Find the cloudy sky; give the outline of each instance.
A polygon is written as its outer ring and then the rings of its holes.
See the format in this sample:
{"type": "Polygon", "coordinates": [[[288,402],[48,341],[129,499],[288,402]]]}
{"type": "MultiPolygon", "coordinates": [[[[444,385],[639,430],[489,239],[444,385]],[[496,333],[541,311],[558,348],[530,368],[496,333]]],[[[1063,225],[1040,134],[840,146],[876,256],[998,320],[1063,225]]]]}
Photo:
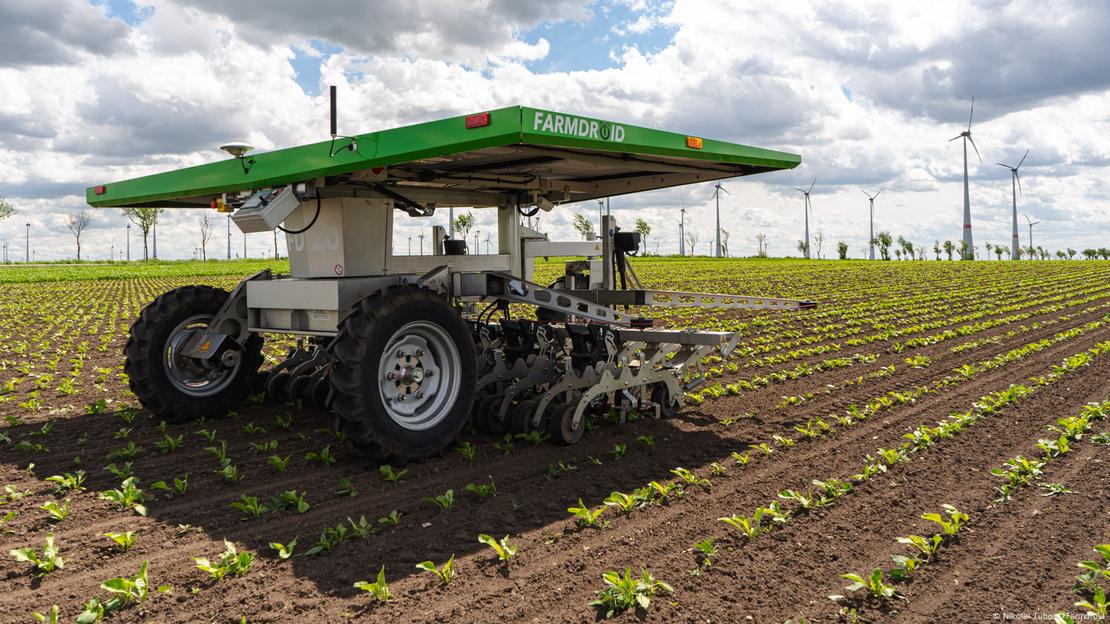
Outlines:
{"type": "MultiPolygon", "coordinates": [[[[1110,246],[1110,5],[1105,2],[948,2],[869,4],[862,2],[740,2],[620,0],[411,0],[400,2],[269,0],[54,0],[50,2],[0,1],[0,189],[19,213],[0,224],[11,258],[22,259],[27,222],[37,259],[71,258],[75,251],[65,216],[82,208],[85,186],[224,158],[217,145],[242,139],[264,150],[325,139],[327,131],[326,84],[340,85],[340,131],[363,132],[519,103],[800,153],[804,163],[797,170],[729,181],[720,208],[733,253],[754,254],[756,232],[767,233],[772,255],[792,254],[803,227],[802,197],[791,188],[815,180],[811,231],[824,233],[826,258],[843,239],[857,258],[866,252],[867,200],[859,189],[885,189],[877,202],[876,227],[920,244],[960,238],[962,221],[962,153],[959,141],[948,142],[966,127],[971,96],[976,101],[973,133],[984,163],[971,158],[971,201],[976,242],[1008,243],[1010,236],[1010,173],[995,162],[1015,163],[1028,148],[1018,209],[1038,221],[1033,242],[1053,248],[1110,246]]],[[[654,226],[651,249],[676,251],[679,210],[685,204],[701,252],[712,235],[712,188],[705,185],[612,199],[613,213],[626,224],[641,216],[654,226]]],[[[190,258],[198,244],[200,211],[168,211],[159,229],[159,257],[190,258]]],[[[101,259],[125,244],[125,221],[116,211],[98,210],[84,240],[85,253],[101,259]]],[[[569,209],[548,214],[542,227],[557,238],[571,238],[569,209]]],[[[272,238],[264,233],[247,239],[248,254],[272,253],[272,238]]],[[[397,230],[399,251],[426,220],[397,230]]],[[[217,237],[208,253],[223,256],[227,242],[217,237]]],[[[243,253],[243,236],[235,232],[232,254],[243,253]]]]}

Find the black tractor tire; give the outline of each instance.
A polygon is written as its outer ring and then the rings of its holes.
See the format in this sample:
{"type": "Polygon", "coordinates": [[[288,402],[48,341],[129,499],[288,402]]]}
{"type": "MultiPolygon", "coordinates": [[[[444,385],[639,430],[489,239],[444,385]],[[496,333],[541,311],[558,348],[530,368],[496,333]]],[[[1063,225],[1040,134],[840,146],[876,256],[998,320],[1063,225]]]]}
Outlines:
{"type": "MultiPolygon", "coordinates": [[[[207,286],[186,286],[168,292],[158,297],[144,309],[132,325],[125,351],[124,370],[128,376],[130,389],[142,405],[157,417],[170,422],[184,422],[204,418],[209,419],[222,417],[235,408],[249,396],[263,361],[261,336],[253,333],[240,350],[239,362],[233,369],[227,369],[211,389],[186,390],[170,378],[174,365],[167,356],[176,330],[191,318],[210,318],[218,312],[230,295],[227,291],[207,286]]],[[[178,366],[174,376],[184,369],[178,366]]]]}
{"type": "Polygon", "coordinates": [[[583,437],[586,427],[586,417],[582,418],[577,428],[572,427],[572,421],[577,402],[564,402],[552,407],[547,423],[548,432],[555,443],[566,446],[576,444],[583,437]]]}
{"type": "Polygon", "coordinates": [[[328,348],[334,365],[329,378],[331,388],[331,406],[347,436],[370,459],[395,465],[425,459],[442,452],[455,442],[468,419],[476,385],[476,357],[470,330],[462,318],[443,297],[430,290],[412,286],[393,286],[362,299],[340,323],[338,334],[328,348]],[[392,370],[394,355],[407,381],[395,381],[381,374],[383,370],[392,370]],[[417,356],[412,336],[420,338],[431,353],[417,356]],[[422,371],[432,370],[438,379],[427,386],[433,375],[414,380],[412,376],[417,368],[422,371]]]}

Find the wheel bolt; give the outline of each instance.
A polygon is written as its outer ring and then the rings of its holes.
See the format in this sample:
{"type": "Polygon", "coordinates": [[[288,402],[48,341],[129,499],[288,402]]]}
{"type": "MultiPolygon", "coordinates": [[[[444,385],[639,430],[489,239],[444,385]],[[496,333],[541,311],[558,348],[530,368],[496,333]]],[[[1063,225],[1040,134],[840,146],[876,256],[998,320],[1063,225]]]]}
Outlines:
{"type": "Polygon", "coordinates": [[[435,371],[431,369],[426,369],[424,372],[424,376],[427,378],[433,377],[435,375],[435,371]]]}
{"type": "Polygon", "coordinates": [[[419,357],[423,357],[424,355],[424,351],[421,349],[417,349],[415,353],[416,356],[419,357]]]}
{"type": "Polygon", "coordinates": [[[418,399],[422,399],[425,397],[425,393],[422,391],[418,391],[414,396],[418,399]]]}
{"type": "Polygon", "coordinates": [[[403,350],[399,349],[396,352],[396,357],[400,358],[404,358],[405,354],[403,350]]]}

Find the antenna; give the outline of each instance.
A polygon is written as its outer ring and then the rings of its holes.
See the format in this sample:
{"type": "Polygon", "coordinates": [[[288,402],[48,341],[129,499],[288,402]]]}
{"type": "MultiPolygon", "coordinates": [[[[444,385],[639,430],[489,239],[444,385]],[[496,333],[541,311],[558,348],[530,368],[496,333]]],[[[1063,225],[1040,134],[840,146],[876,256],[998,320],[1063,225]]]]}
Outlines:
{"type": "Polygon", "coordinates": [[[330,102],[330,134],[333,139],[337,136],[337,101],[336,103],[337,88],[334,84],[329,86],[330,102]]]}
{"type": "Polygon", "coordinates": [[[329,157],[334,157],[336,154],[345,149],[352,152],[357,150],[357,139],[353,137],[338,134],[337,127],[337,89],[335,85],[329,85],[330,111],[330,129],[331,143],[329,149],[329,157]],[[336,139],[340,138],[345,139],[349,139],[351,142],[338,148],[335,147],[336,139]]]}

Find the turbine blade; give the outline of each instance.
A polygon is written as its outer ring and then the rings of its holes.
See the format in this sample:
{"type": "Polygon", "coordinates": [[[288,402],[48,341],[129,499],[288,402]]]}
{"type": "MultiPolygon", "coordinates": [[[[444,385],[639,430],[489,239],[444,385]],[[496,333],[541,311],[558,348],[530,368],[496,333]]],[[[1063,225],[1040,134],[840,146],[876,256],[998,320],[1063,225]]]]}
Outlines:
{"type": "Polygon", "coordinates": [[[966,136],[971,143],[981,164],[983,163],[981,156],[978,151],[974,141],[971,136],[970,134],[966,136]]]}
{"type": "Polygon", "coordinates": [[[804,193],[806,193],[806,191],[805,190],[798,187],[793,187],[794,189],[804,193]]]}
{"type": "Polygon", "coordinates": [[[965,135],[962,134],[960,135],[958,135],[949,140],[948,142],[954,141],[961,138],[961,137],[965,135]]]}
{"type": "Polygon", "coordinates": [[[1025,154],[1019,163],[1015,168],[1020,168],[1029,153],[1028,149],[1025,154]]]}
{"type": "Polygon", "coordinates": [[[864,194],[870,198],[871,197],[869,193],[862,189],[858,189],[864,194]]]}
{"type": "Polygon", "coordinates": [[[1015,168],[1006,164],[998,162],[996,162],[997,165],[1005,167],[1012,170],[1015,168]]]}
{"type": "Polygon", "coordinates": [[[1013,171],[1014,178],[1016,182],[1018,188],[1019,194],[1023,194],[1023,193],[1020,181],[1020,175],[1018,172],[1017,168],[1014,168],[1013,171]]]}
{"type": "Polygon", "coordinates": [[[812,191],[813,186],[815,185],[816,179],[815,177],[814,179],[810,186],[808,191],[806,191],[807,194],[812,191]]]}
{"type": "Polygon", "coordinates": [[[877,198],[880,193],[881,195],[881,193],[884,189],[881,187],[877,193],[873,196],[877,198]]]}
{"type": "Polygon", "coordinates": [[[971,108],[969,116],[968,129],[969,133],[970,132],[973,115],[974,109],[974,95],[971,100],[971,108]]]}

